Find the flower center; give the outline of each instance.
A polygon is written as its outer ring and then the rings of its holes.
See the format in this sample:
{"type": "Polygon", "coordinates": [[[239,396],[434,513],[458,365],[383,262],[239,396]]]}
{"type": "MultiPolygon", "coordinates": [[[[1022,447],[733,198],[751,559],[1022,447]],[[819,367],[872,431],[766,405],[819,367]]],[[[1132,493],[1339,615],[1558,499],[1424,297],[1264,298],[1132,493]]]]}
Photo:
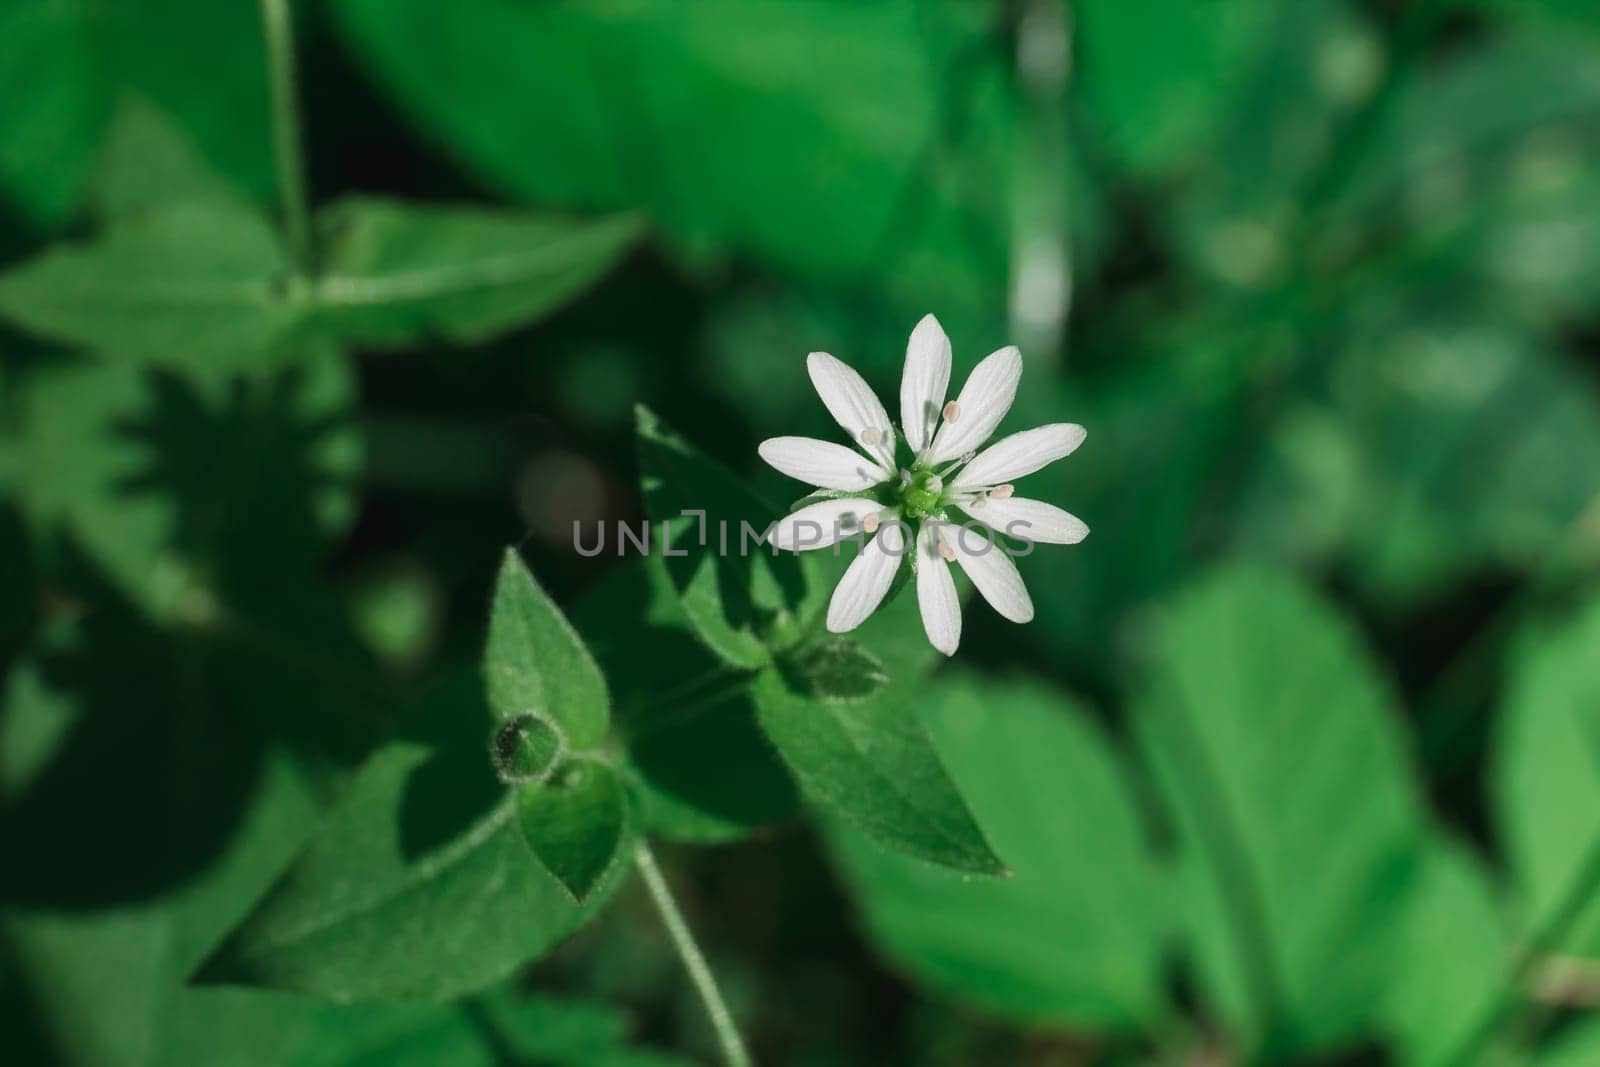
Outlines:
{"type": "Polygon", "coordinates": [[[929,470],[911,474],[899,491],[901,512],[908,518],[920,520],[932,517],[940,511],[943,498],[944,486],[942,480],[929,470]]]}

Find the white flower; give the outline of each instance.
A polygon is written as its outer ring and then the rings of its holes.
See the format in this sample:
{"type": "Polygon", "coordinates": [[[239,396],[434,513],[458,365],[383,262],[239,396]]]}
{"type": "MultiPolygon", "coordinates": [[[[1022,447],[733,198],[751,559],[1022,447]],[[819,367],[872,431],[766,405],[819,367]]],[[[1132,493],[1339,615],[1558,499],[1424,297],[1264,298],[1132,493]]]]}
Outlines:
{"type": "Polygon", "coordinates": [[[975,368],[955,400],[945,403],[951,368],[951,343],[932,314],[919,321],[908,342],[900,396],[900,424],[909,457],[903,467],[897,461],[897,434],[884,407],[857,372],[825,352],[808,355],[809,375],[826,408],[847,432],[856,449],[807,437],[772,437],[758,446],[761,457],[778,470],[818,489],[817,499],[777,522],[769,532],[773,545],[796,552],[833,545],[842,539],[871,536],[839,582],[828,605],[827,626],[837,634],[855,629],[879,606],[893,582],[902,557],[911,556],[922,620],[930,642],[942,653],[952,655],[960,642],[961,614],[949,563],[958,562],[986,601],[1005,618],[1021,623],[1031,620],[1034,607],[1008,550],[979,526],[1025,542],[1073,544],[1087,537],[1087,525],[1054,505],[1015,496],[1011,482],[1071,453],[1085,438],[1085,428],[1075,424],[1052,424],[1010,435],[979,452],[1011,406],[1023,368],[1019,351],[1009,346],[989,355],[975,368]]]}

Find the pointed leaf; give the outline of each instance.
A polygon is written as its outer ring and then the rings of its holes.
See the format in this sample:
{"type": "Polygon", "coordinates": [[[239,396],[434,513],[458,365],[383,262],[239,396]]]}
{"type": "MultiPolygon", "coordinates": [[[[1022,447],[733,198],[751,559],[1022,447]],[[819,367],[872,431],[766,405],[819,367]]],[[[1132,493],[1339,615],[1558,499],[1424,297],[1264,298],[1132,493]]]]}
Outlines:
{"type": "Polygon", "coordinates": [[[514,550],[508,548],[496,583],[484,666],[489,702],[496,715],[506,720],[528,712],[538,712],[555,723],[564,733],[566,744],[577,751],[595,746],[605,738],[609,719],[609,700],[605,681],[580,638],[557,607],[542,590],[514,550]]]}
{"type": "Polygon", "coordinates": [[[583,901],[601,880],[621,851],[627,819],[626,799],[618,776],[610,766],[595,759],[576,757],[559,766],[547,781],[518,786],[518,815],[523,835],[537,857],[577,901],[583,901]]]}
{"type": "Polygon", "coordinates": [[[866,700],[817,700],[792,690],[779,670],[770,667],[758,676],[753,690],[761,726],[797,779],[804,795],[829,813],[843,818],[880,844],[944,866],[987,874],[1003,874],[1006,866],[996,857],[934,750],[911,705],[899,690],[889,686],[866,700]]]}
{"type": "Polygon", "coordinates": [[[1443,837],[1430,844],[1401,938],[1395,972],[1386,999],[1387,1027],[1397,1043],[1398,1061],[1406,1067],[1447,1067],[1460,1061],[1463,1047],[1501,992],[1510,972],[1511,946],[1505,918],[1482,861],[1465,846],[1443,837]]]}
{"type": "Polygon", "coordinates": [[[248,984],[298,991],[342,1001],[400,997],[442,1002],[483,987],[548,949],[596,913],[618,881],[612,878],[580,908],[561,884],[540,866],[518,830],[515,796],[505,792],[488,765],[484,742],[493,719],[469,679],[462,679],[426,707],[418,736],[384,745],[365,765],[320,830],[266,897],[203,966],[198,982],[248,984]]]}
{"type": "Polygon", "coordinates": [[[1495,811],[1508,854],[1523,938],[1558,936],[1546,949],[1600,960],[1600,805],[1600,654],[1600,601],[1591,601],[1575,619],[1547,634],[1530,636],[1515,661],[1492,771],[1495,811]]]}
{"type": "Polygon", "coordinates": [[[830,836],[847,882],[862,908],[867,931],[881,952],[927,986],[1009,1018],[1100,1031],[1136,1031],[1156,1020],[1162,1006],[1165,884],[1152,859],[1117,757],[1082,708],[1037,684],[982,685],[976,677],[942,678],[924,709],[923,720],[958,786],[1013,871],[1008,879],[971,879],[874,847],[843,826],[830,836]]]}
{"type": "Polygon", "coordinates": [[[815,580],[815,565],[803,555],[779,553],[757,542],[779,513],[755,497],[728,472],[665,426],[654,414],[641,407],[637,412],[638,443],[646,509],[653,522],[652,536],[659,537],[663,521],[669,533],[661,548],[669,576],[696,631],[711,649],[736,667],[755,668],[770,662],[774,651],[794,644],[826,595],[815,580]],[[684,515],[686,511],[704,512],[704,518],[684,515]]]}
{"type": "Polygon", "coordinates": [[[359,197],[332,205],[318,219],[326,250],[316,288],[320,322],[341,337],[373,345],[398,346],[435,336],[459,343],[480,342],[505,330],[537,321],[573,298],[610,269],[639,235],[643,226],[636,215],[592,220],[467,207],[426,206],[359,197]]]}
{"type": "Polygon", "coordinates": [[[1381,1004],[1421,850],[1418,800],[1392,700],[1352,630],[1326,606],[1283,577],[1245,569],[1221,572],[1178,601],[1161,624],[1150,658],[1152,677],[1136,720],[1163,798],[1176,825],[1182,855],[1188,935],[1205,998],[1247,1044],[1283,1056],[1335,1048],[1369,1029],[1381,1004]]]}
{"type": "Polygon", "coordinates": [[[182,202],[115,224],[93,242],[59,246],[0,275],[0,316],[31,332],[63,344],[95,350],[110,358],[182,365],[214,365],[218,360],[246,364],[282,354],[304,317],[304,305],[287,299],[282,288],[288,264],[277,236],[265,220],[248,210],[212,202],[182,202]]]}

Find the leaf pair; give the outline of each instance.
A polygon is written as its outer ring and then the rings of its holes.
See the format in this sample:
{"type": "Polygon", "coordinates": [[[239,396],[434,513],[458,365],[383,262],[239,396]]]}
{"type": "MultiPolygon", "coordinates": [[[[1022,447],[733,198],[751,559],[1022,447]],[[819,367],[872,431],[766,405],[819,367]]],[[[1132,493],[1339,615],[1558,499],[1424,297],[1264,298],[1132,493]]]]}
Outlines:
{"type": "Polygon", "coordinates": [[[309,337],[392,348],[436,336],[458,343],[479,341],[544,315],[604,274],[641,232],[637,218],[622,216],[592,222],[468,207],[426,207],[369,198],[342,200],[321,213],[322,256],[317,275],[308,281],[294,276],[281,239],[259,214],[229,197],[213,197],[173,203],[116,220],[93,242],[57,247],[0,276],[0,315],[45,338],[119,359],[179,366],[256,365],[297,356],[309,337]]]}

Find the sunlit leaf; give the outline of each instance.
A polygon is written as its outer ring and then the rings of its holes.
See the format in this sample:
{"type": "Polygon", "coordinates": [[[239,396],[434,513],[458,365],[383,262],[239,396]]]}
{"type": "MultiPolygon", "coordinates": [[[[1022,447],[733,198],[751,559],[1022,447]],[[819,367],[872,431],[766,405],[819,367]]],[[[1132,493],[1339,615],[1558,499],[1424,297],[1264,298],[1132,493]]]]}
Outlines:
{"type": "Polygon", "coordinates": [[[1283,577],[1251,570],[1230,570],[1211,577],[1174,604],[1158,628],[1138,720],[1141,738],[1179,838],[1185,926],[1205,1000],[1247,1044],[1278,1056],[1337,1048],[1370,1028],[1381,1005],[1421,851],[1418,801],[1391,700],[1354,633],[1329,608],[1283,577]]]}
{"type": "Polygon", "coordinates": [[[93,349],[113,358],[179,365],[251,364],[266,357],[283,356],[306,310],[284,290],[287,261],[278,238],[266,220],[248,209],[207,202],[177,203],[114,225],[95,241],[57,247],[0,275],[0,314],[40,336],[68,345],[93,349]]]}
{"type": "Polygon", "coordinates": [[[1494,808],[1509,857],[1522,934],[1545,949],[1592,959],[1600,957],[1600,823],[1595,814],[1600,808],[1600,658],[1594,654],[1600,640],[1600,604],[1591,602],[1573,620],[1550,632],[1532,632],[1515,661],[1498,732],[1492,776],[1494,808]]]}
{"type": "Polygon", "coordinates": [[[1484,864],[1465,847],[1442,837],[1429,848],[1412,901],[1411,912],[1399,941],[1395,974],[1387,1000],[1388,1028],[1399,1046],[1399,1062],[1408,1067],[1443,1067],[1456,1062],[1508,979],[1511,946],[1505,919],[1484,864]]]}
{"type": "Polygon", "coordinates": [[[787,0],[537,4],[508,0],[469,0],[441,6],[424,0],[342,0],[330,7],[345,38],[383,86],[420,125],[498,186],[536,202],[592,208],[647,207],[683,246],[727,245],[813,276],[850,279],[880,273],[888,286],[915,299],[974,304],[998,298],[1004,267],[1006,146],[1014,117],[987,11],[874,4],[815,4],[787,0]],[[932,155],[944,163],[937,171],[921,165],[932,155]]]}
{"type": "Polygon", "coordinates": [[[862,907],[868,932],[888,957],[931,988],[1017,1020],[1095,1030],[1132,1031],[1150,1023],[1160,1011],[1165,892],[1115,755],[1080,708],[1041,685],[984,683],[968,676],[941,679],[924,706],[922,718],[953,778],[1012,871],[1008,878],[971,878],[884,851],[841,829],[832,837],[848,881],[862,907]]]}

